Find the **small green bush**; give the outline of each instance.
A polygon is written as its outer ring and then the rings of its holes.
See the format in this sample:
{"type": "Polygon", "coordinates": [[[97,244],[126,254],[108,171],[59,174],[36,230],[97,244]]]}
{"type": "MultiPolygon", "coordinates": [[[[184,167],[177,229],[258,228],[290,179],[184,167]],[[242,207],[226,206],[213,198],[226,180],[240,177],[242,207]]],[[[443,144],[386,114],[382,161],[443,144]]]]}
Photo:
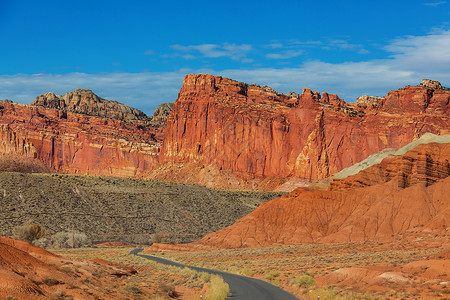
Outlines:
{"type": "Polygon", "coordinates": [[[294,277],[289,280],[289,283],[294,286],[308,288],[316,285],[316,282],[311,276],[307,275],[303,275],[299,277],[294,277]]]}
{"type": "Polygon", "coordinates": [[[280,274],[278,271],[266,271],[264,278],[271,281],[275,280],[280,274]]]}
{"type": "Polygon", "coordinates": [[[125,286],[124,290],[133,294],[139,295],[137,294],[143,294],[142,290],[138,287],[134,285],[131,285],[126,287],[125,286]]]}
{"type": "Polygon", "coordinates": [[[225,282],[221,276],[216,275],[212,275],[210,281],[207,285],[207,293],[205,299],[206,300],[223,300],[227,298],[229,293],[229,285],[225,282]]]}

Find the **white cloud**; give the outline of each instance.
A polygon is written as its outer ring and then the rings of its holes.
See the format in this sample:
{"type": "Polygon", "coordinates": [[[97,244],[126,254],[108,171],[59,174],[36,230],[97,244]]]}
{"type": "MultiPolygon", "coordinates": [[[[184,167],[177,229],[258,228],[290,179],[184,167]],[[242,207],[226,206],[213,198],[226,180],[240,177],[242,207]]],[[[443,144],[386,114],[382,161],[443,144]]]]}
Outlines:
{"type": "MultiPolygon", "coordinates": [[[[127,73],[123,72],[94,74],[72,73],[64,74],[0,75],[0,99],[8,98],[16,102],[30,103],[36,96],[51,91],[60,95],[78,88],[89,88],[103,98],[119,101],[142,110],[149,115],[159,103],[176,100],[184,75],[191,73],[208,73],[224,76],[248,83],[267,84],[277,91],[285,93],[292,90],[298,92],[307,87],[320,92],[336,93],[347,101],[355,101],[358,96],[365,94],[383,96],[390,90],[400,88],[406,85],[415,85],[420,83],[422,78],[438,80],[445,86],[450,86],[450,31],[441,30],[425,36],[406,36],[393,41],[384,48],[391,54],[388,58],[358,62],[332,63],[321,61],[310,61],[298,66],[282,68],[253,68],[220,70],[208,69],[194,70],[186,69],[173,72],[155,72],[127,73]]],[[[202,51],[231,51],[232,45],[227,50],[221,45],[219,50],[214,47],[202,51]]]]}
{"type": "Polygon", "coordinates": [[[446,1],[440,1],[436,2],[430,2],[424,3],[424,5],[429,6],[435,7],[440,5],[445,4],[448,2],[446,1]]]}
{"type": "Polygon", "coordinates": [[[279,53],[272,53],[266,54],[266,57],[272,59],[287,59],[295,57],[297,57],[303,54],[303,51],[301,50],[287,50],[279,53]]]}
{"type": "Polygon", "coordinates": [[[181,87],[184,75],[188,73],[193,73],[188,70],[181,70],[176,72],[153,72],[131,73],[120,72],[92,74],[77,73],[59,74],[34,74],[0,75],[0,99],[8,99],[22,103],[31,103],[37,96],[50,91],[56,94],[64,94],[79,88],[85,88],[90,89],[100,97],[110,100],[116,100],[141,110],[148,114],[152,114],[157,105],[164,102],[174,102],[181,87]]]}
{"type": "Polygon", "coordinates": [[[223,57],[227,57],[234,60],[239,60],[245,58],[248,52],[249,52],[254,48],[248,44],[242,44],[240,45],[236,44],[224,43],[222,44],[212,44],[190,45],[186,46],[182,45],[172,45],[171,48],[178,51],[185,53],[199,53],[202,57],[215,58],[223,57]]]}

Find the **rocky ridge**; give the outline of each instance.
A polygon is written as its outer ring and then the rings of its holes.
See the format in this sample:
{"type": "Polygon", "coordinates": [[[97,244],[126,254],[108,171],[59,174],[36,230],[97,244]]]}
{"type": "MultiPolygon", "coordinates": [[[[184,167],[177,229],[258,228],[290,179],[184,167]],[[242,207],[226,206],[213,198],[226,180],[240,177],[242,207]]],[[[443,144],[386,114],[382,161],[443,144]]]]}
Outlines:
{"type": "Polygon", "coordinates": [[[356,174],[339,181],[328,191],[318,191],[299,188],[289,194],[261,205],[254,212],[239,220],[231,226],[206,236],[194,244],[229,248],[251,247],[287,244],[345,242],[363,241],[370,239],[381,241],[391,240],[404,233],[414,231],[428,233],[446,234],[450,227],[450,198],[448,197],[450,184],[449,168],[450,152],[450,142],[421,144],[407,152],[402,156],[387,157],[381,163],[368,168],[356,174]]]}
{"type": "Polygon", "coordinates": [[[161,162],[182,163],[196,163],[202,165],[213,165],[220,169],[234,171],[260,178],[275,176],[288,177],[296,177],[312,180],[325,178],[385,148],[399,148],[418,138],[427,132],[438,134],[448,133],[450,128],[449,105],[450,94],[448,90],[419,85],[389,92],[384,98],[368,98],[355,104],[346,103],[336,95],[322,94],[305,88],[300,96],[293,93],[284,95],[267,88],[241,83],[230,79],[204,74],[197,75],[192,74],[186,76],[171,115],[168,120],[166,135],[161,150],[161,162]]]}
{"type": "Polygon", "coordinates": [[[116,101],[112,101],[106,100],[98,96],[88,89],[77,89],[72,92],[61,95],[56,95],[51,92],[38,96],[35,101],[32,102],[31,105],[59,109],[65,111],[79,113],[92,116],[96,116],[113,119],[130,121],[133,120],[148,120],[148,116],[141,111],[130,107],[116,101]]]}
{"type": "MultiPolygon", "coordinates": [[[[196,172],[198,176],[221,173],[220,187],[269,188],[275,181],[284,184],[288,178],[297,178],[302,182],[325,178],[387,147],[399,148],[428,132],[439,134],[448,133],[450,128],[449,111],[450,91],[434,81],[425,80],[421,85],[414,87],[409,86],[390,92],[384,98],[362,97],[358,103],[347,103],[335,94],[319,93],[306,88],[299,94],[293,92],[283,95],[266,86],[250,85],[214,75],[186,75],[176,104],[161,104],[151,118],[140,112],[113,101],[104,100],[89,90],[79,90],[60,96],[49,93],[39,96],[32,106],[20,105],[5,101],[1,104],[0,153],[11,153],[39,159],[57,171],[69,173],[126,176],[146,176],[150,173],[152,178],[184,182],[183,167],[190,166],[186,171],[206,168],[212,172],[196,172]],[[271,184],[258,184],[267,179],[271,184]],[[177,166],[180,172],[169,171],[177,166]]],[[[216,183],[200,178],[189,178],[190,182],[212,186],[216,183]]]]}
{"type": "Polygon", "coordinates": [[[31,158],[37,158],[53,169],[59,172],[90,175],[137,176],[158,163],[160,145],[163,134],[163,128],[159,127],[149,126],[146,121],[136,120],[132,123],[122,120],[104,118],[37,106],[18,104],[7,102],[0,102],[0,154],[15,154],[31,158]]]}

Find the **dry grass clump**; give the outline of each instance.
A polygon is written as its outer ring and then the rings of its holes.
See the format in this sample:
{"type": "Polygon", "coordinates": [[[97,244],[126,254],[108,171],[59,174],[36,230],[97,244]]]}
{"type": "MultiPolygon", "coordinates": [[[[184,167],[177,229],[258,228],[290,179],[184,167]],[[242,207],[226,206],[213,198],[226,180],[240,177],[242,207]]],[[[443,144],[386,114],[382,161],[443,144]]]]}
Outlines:
{"type": "Polygon", "coordinates": [[[309,288],[316,285],[316,281],[310,276],[305,274],[299,277],[294,277],[290,279],[289,280],[289,284],[294,285],[292,286],[298,287],[309,288]]]}
{"type": "MultiPolygon", "coordinates": [[[[388,295],[389,288],[394,289],[401,288],[394,285],[377,287],[383,290],[365,290],[364,283],[346,286],[342,285],[331,287],[323,286],[331,283],[324,282],[323,276],[343,268],[374,266],[384,266],[387,271],[392,271],[400,270],[401,266],[414,261],[423,260],[442,251],[440,245],[429,246],[426,239],[413,242],[406,239],[380,243],[376,241],[356,242],[332,244],[289,245],[258,248],[225,249],[210,251],[186,252],[166,252],[164,256],[169,259],[189,265],[225,271],[246,276],[269,280],[273,284],[285,289],[301,298],[317,299],[318,295],[322,299],[385,299],[391,297],[390,299],[430,297],[438,298],[450,295],[449,289],[438,285],[428,288],[421,282],[413,281],[409,288],[393,296],[388,295]]],[[[441,281],[445,281],[441,275],[441,281]]],[[[433,241],[434,237],[429,237],[433,241]]]]}
{"type": "Polygon", "coordinates": [[[207,291],[208,291],[205,298],[207,300],[223,300],[227,298],[229,293],[229,286],[223,279],[223,278],[217,275],[212,275],[210,280],[208,284],[207,285],[207,291]]]}
{"type": "Polygon", "coordinates": [[[54,171],[43,162],[39,160],[34,158],[26,157],[16,154],[0,154],[0,172],[9,172],[32,173],[50,173],[54,171]]]}
{"type": "Polygon", "coordinates": [[[225,299],[229,291],[229,285],[223,281],[222,277],[204,272],[197,272],[189,268],[183,268],[172,266],[163,265],[136,255],[128,255],[133,248],[114,247],[105,249],[91,248],[59,249],[54,249],[51,251],[70,259],[81,260],[101,259],[121,265],[125,265],[130,266],[138,270],[138,274],[128,277],[125,281],[121,290],[125,297],[133,298],[152,299],[163,299],[180,297],[184,299],[199,299],[200,294],[203,294],[203,299],[225,299]]]}

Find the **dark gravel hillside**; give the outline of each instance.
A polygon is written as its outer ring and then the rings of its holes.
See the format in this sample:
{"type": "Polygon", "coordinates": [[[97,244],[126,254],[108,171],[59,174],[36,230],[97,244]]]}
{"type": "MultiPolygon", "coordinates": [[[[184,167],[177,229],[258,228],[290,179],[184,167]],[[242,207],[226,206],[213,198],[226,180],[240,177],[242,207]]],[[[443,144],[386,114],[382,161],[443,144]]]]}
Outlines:
{"type": "Polygon", "coordinates": [[[110,177],[84,176],[49,174],[28,174],[4,172],[0,174],[0,235],[10,235],[14,226],[21,225],[27,221],[40,223],[45,227],[48,234],[75,229],[86,234],[96,241],[148,241],[152,235],[163,239],[167,242],[185,242],[197,239],[208,233],[215,231],[230,225],[240,218],[254,210],[260,203],[281,196],[283,193],[243,191],[214,190],[199,186],[166,182],[110,177]]]}

